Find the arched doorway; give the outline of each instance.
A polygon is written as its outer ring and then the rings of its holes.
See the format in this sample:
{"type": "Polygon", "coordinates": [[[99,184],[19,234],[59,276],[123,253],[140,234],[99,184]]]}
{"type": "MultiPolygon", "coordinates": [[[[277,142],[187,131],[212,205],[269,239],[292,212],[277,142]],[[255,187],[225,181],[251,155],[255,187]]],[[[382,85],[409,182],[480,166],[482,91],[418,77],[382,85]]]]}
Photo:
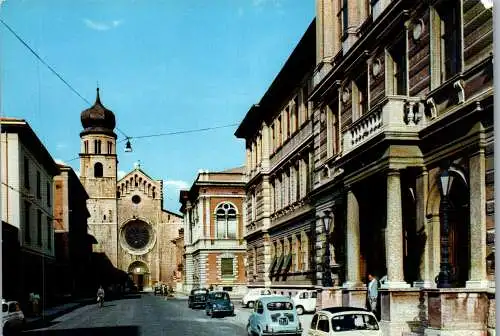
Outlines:
{"type": "MultiPolygon", "coordinates": [[[[449,211],[449,244],[450,248],[449,259],[454,275],[454,287],[464,287],[469,276],[470,260],[470,228],[469,189],[462,176],[451,171],[450,174],[454,174],[455,176],[450,192],[449,197],[450,204],[449,211]]],[[[439,210],[441,215],[442,209],[439,210]]]]}
{"type": "Polygon", "coordinates": [[[137,287],[139,291],[142,291],[145,287],[149,287],[149,271],[147,266],[144,262],[140,261],[135,261],[129,265],[128,271],[129,275],[131,275],[132,280],[137,287]]]}

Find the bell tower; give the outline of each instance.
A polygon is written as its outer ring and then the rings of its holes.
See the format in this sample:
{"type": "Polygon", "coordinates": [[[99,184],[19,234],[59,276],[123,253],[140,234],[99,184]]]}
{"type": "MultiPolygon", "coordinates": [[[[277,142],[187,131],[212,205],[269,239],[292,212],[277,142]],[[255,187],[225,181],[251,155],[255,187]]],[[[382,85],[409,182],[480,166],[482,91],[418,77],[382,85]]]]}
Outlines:
{"type": "Polygon", "coordinates": [[[88,220],[89,234],[93,235],[99,244],[93,246],[94,252],[104,252],[116,268],[118,261],[117,254],[118,244],[117,209],[117,166],[116,143],[117,135],[113,132],[116,125],[114,113],[104,107],[101,102],[98,87],[95,104],[81,113],[81,122],[84,130],[80,133],[81,142],[80,159],[80,179],[88,194],[87,207],[90,214],[88,220]]]}

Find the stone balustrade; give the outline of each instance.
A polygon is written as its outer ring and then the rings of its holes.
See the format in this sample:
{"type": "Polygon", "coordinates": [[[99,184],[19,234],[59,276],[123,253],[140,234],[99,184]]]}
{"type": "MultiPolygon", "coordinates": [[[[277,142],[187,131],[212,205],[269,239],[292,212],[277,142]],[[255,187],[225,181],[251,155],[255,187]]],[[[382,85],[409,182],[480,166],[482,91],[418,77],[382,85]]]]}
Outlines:
{"type": "Polygon", "coordinates": [[[344,153],[352,150],[377,135],[383,132],[417,132],[425,125],[425,106],[424,101],[417,97],[395,96],[388,96],[381,102],[372,108],[369,112],[353,122],[351,126],[343,134],[343,139],[344,153]]]}

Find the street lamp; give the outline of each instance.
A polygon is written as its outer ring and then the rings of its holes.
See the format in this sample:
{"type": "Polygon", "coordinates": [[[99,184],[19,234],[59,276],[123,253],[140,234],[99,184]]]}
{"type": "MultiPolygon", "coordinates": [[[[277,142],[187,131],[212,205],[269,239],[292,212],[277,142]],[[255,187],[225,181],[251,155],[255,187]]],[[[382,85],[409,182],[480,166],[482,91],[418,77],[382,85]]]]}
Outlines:
{"type": "Polygon", "coordinates": [[[440,264],[440,272],[436,280],[438,288],[452,288],[451,277],[451,266],[449,262],[449,225],[448,221],[449,209],[449,195],[454,177],[449,172],[446,168],[441,174],[439,179],[440,183],[439,184],[441,196],[441,213],[440,217],[441,221],[440,232],[441,261],[440,264]]]}
{"type": "Polygon", "coordinates": [[[325,211],[325,216],[322,218],[323,222],[326,241],[323,272],[322,283],[323,287],[332,287],[333,284],[330,267],[330,239],[329,235],[331,222],[332,222],[332,218],[329,211],[325,211]]]}
{"type": "Polygon", "coordinates": [[[125,152],[132,152],[132,149],[131,144],[129,138],[127,138],[127,140],[125,148],[125,152]]]}

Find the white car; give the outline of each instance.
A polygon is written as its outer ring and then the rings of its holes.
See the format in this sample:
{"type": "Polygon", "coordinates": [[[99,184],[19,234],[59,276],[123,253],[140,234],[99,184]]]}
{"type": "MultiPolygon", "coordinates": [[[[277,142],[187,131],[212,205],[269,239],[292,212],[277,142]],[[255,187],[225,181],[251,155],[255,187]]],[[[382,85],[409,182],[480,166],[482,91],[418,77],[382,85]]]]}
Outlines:
{"type": "Polygon", "coordinates": [[[333,307],[329,308],[325,308],[315,313],[311,322],[311,325],[307,335],[312,336],[328,336],[333,335],[337,336],[344,335],[359,335],[361,330],[364,336],[382,336],[380,328],[375,315],[371,312],[363,308],[349,307],[333,307]]]}
{"type": "Polygon", "coordinates": [[[294,304],[298,315],[302,315],[305,312],[313,312],[316,310],[317,292],[314,290],[300,290],[292,299],[294,304]]]}
{"type": "Polygon", "coordinates": [[[2,299],[2,325],[3,335],[11,335],[17,332],[21,332],[24,327],[25,323],[25,318],[23,313],[18,302],[16,301],[6,301],[2,299]]]}
{"type": "Polygon", "coordinates": [[[270,290],[265,288],[251,288],[245,295],[242,299],[242,305],[245,307],[253,308],[254,306],[254,302],[260,297],[266,295],[270,295],[272,294],[270,290]]]}

